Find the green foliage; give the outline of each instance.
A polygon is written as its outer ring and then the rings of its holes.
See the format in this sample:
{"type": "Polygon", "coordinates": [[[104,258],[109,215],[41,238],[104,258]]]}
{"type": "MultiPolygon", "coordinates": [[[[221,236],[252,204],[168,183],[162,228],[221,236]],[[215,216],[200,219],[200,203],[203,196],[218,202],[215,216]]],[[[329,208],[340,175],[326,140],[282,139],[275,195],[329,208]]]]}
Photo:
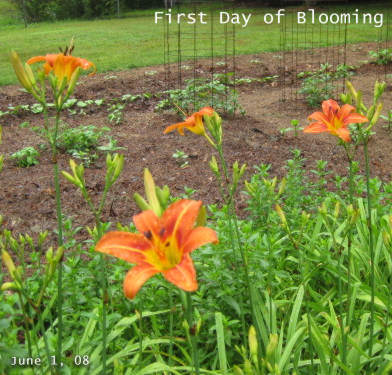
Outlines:
{"type": "Polygon", "coordinates": [[[227,75],[214,76],[214,80],[210,81],[206,79],[191,79],[186,81],[186,87],[182,89],[169,90],[163,93],[168,94],[168,98],[162,100],[157,104],[156,109],[160,110],[165,109],[171,109],[180,114],[183,114],[182,111],[188,114],[195,112],[206,106],[212,106],[217,112],[226,112],[233,115],[238,109],[242,115],[246,113],[238,102],[238,95],[236,91],[230,87],[229,76],[227,75]]]}
{"type": "Polygon", "coordinates": [[[189,165],[189,161],[188,160],[189,156],[183,151],[179,150],[176,150],[176,151],[172,156],[176,161],[181,168],[184,168],[188,166],[189,165]]]}
{"type": "Polygon", "coordinates": [[[298,74],[298,78],[305,78],[301,83],[301,87],[299,93],[304,95],[307,103],[312,107],[317,107],[324,100],[330,99],[333,95],[336,89],[336,82],[341,79],[347,78],[353,75],[353,67],[342,64],[338,65],[335,72],[332,70],[332,66],[327,63],[325,64],[321,64],[320,69],[314,72],[302,72],[298,74]]]}
{"type": "Polygon", "coordinates": [[[387,49],[383,49],[376,51],[369,51],[369,55],[373,58],[375,59],[375,63],[379,65],[386,65],[392,62],[392,49],[390,48],[385,48],[387,49]]]}
{"type": "Polygon", "coordinates": [[[95,161],[98,157],[97,151],[111,152],[120,149],[117,145],[117,142],[111,137],[106,137],[108,140],[108,144],[100,145],[105,134],[111,130],[107,127],[98,128],[93,125],[88,125],[84,126],[79,126],[75,128],[65,128],[59,133],[58,144],[59,149],[71,155],[75,158],[83,161],[86,166],[95,161]]]}
{"type": "MultiPolygon", "coordinates": [[[[300,151],[294,151],[292,159],[288,161],[285,176],[279,181],[270,175],[270,167],[266,165],[257,166],[246,186],[247,215],[239,223],[239,230],[249,256],[249,266],[257,315],[256,334],[249,331],[243,338],[239,311],[243,311],[250,320],[249,300],[241,301],[240,295],[249,295],[242,276],[242,267],[232,259],[230,229],[225,213],[226,207],[209,206],[209,222],[218,233],[220,244],[205,246],[192,253],[198,274],[199,290],[192,295],[201,326],[197,335],[202,373],[214,375],[225,373],[233,374],[292,373],[296,367],[298,373],[385,374],[391,358],[391,293],[388,287],[392,273],[390,207],[384,203],[392,200],[392,184],[372,178],[373,215],[376,223],[374,235],[377,243],[376,274],[376,300],[375,355],[370,358],[365,354],[369,344],[369,261],[366,202],[357,197],[352,242],[353,260],[351,274],[353,291],[349,298],[344,291],[343,298],[350,306],[347,366],[351,371],[346,371],[341,361],[340,304],[336,279],[341,276],[346,291],[347,269],[338,267],[340,259],[347,256],[347,241],[344,228],[352,217],[346,202],[345,180],[332,192],[325,186],[331,174],[325,161],[317,161],[311,176],[304,173],[304,160],[300,151]],[[274,208],[277,203],[283,208],[290,232],[290,237],[274,208]]],[[[110,276],[109,307],[107,319],[108,331],[108,362],[110,371],[126,374],[165,373],[190,374],[191,358],[183,326],[184,314],[178,302],[180,298],[177,290],[161,277],[155,277],[148,281],[133,302],[123,297],[122,281],[130,266],[126,261],[107,262],[107,271],[110,276]],[[168,331],[171,321],[173,325],[174,344],[171,355],[168,331]]],[[[99,273],[100,257],[93,249],[92,240],[82,243],[74,239],[81,228],[73,226],[72,219],[64,219],[64,246],[68,249],[64,262],[64,321],[64,348],[68,354],[64,361],[64,370],[71,374],[98,374],[102,369],[101,359],[102,349],[100,321],[102,316],[99,273]],[[89,366],[75,366],[75,355],[88,356],[89,366]]],[[[18,341],[22,319],[16,294],[0,292],[0,353],[4,359],[16,354],[28,355],[24,345],[18,341]]],[[[30,298],[35,299],[42,284],[40,257],[44,245],[35,245],[33,250],[26,244],[23,251],[22,240],[9,240],[13,257],[22,260],[25,254],[29,256],[24,275],[30,298]]],[[[54,353],[56,342],[56,276],[44,295],[44,321],[50,352],[54,353]]],[[[357,194],[359,198],[365,192],[364,177],[355,170],[357,194]]],[[[0,361],[0,370],[13,375],[9,362],[0,361]]],[[[43,337],[37,335],[39,351],[44,351],[43,337]]],[[[4,232],[0,232],[0,247],[4,240],[4,232]]],[[[133,225],[120,230],[135,230],[133,225]]],[[[33,344],[33,355],[39,355],[33,344]]],[[[109,229],[111,223],[105,223],[105,230],[109,229]]],[[[43,373],[47,369],[44,361],[43,373]]]]}
{"type": "Polygon", "coordinates": [[[299,122],[298,120],[294,119],[292,120],[291,121],[291,125],[292,127],[285,128],[281,128],[280,130],[280,134],[284,135],[286,133],[292,131],[294,132],[294,136],[297,137],[298,137],[298,131],[303,129],[303,127],[300,127],[299,122]]]}
{"type": "Polygon", "coordinates": [[[30,167],[35,165],[39,163],[39,153],[34,147],[30,146],[20,150],[16,152],[11,155],[11,159],[13,159],[19,167],[30,167]]]}
{"type": "Polygon", "coordinates": [[[392,131],[392,110],[388,110],[386,117],[385,115],[380,115],[380,118],[386,121],[387,122],[386,125],[383,126],[390,132],[392,131]]]}

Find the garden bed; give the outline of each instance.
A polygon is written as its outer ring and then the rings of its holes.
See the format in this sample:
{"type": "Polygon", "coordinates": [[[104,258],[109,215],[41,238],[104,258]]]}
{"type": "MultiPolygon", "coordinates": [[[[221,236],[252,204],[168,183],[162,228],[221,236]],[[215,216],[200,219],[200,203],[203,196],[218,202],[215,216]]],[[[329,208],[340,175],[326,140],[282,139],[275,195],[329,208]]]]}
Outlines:
{"type": "MultiPolygon", "coordinates": [[[[106,104],[86,106],[84,115],[72,115],[68,112],[63,120],[72,127],[79,125],[94,125],[98,128],[109,126],[111,135],[123,149],[118,151],[125,155],[125,169],[111,192],[104,211],[104,220],[128,224],[137,210],[132,198],[134,192],[143,192],[143,168],[149,167],[158,185],[168,184],[174,196],[182,195],[185,186],[196,190],[193,197],[209,204],[219,202],[218,190],[208,165],[211,155],[211,149],[204,139],[188,133],[183,138],[175,134],[162,135],[166,126],[179,121],[179,117],[169,112],[155,112],[159,98],[142,98],[126,104],[123,113],[124,117],[119,125],[109,124],[107,106],[108,101],[120,98],[125,94],[156,94],[166,89],[163,67],[158,66],[121,72],[101,73],[83,79],[75,92],[77,100],[104,99],[106,104]],[[172,154],[181,149],[188,157],[188,164],[184,169],[172,154]]],[[[247,178],[251,174],[254,165],[271,164],[271,176],[282,176],[285,172],[286,161],[292,157],[292,149],[300,149],[304,158],[306,173],[315,168],[317,159],[328,161],[328,168],[335,174],[346,175],[345,155],[342,148],[337,146],[336,139],[327,135],[314,136],[301,133],[296,138],[292,132],[281,135],[280,129],[289,127],[291,119],[298,119],[303,127],[308,122],[306,117],[315,110],[308,107],[303,100],[281,102],[281,86],[278,79],[263,83],[254,82],[237,86],[239,100],[246,112],[245,116],[228,117],[224,119],[224,146],[229,164],[237,160],[248,165],[247,178]]],[[[27,233],[34,234],[47,229],[52,234],[56,224],[55,202],[51,156],[49,150],[42,150],[38,165],[27,168],[19,168],[8,157],[13,153],[27,146],[38,146],[43,140],[28,128],[19,127],[21,123],[28,122],[32,126],[41,126],[42,115],[22,111],[18,114],[2,116],[1,121],[3,128],[3,142],[0,153],[6,156],[1,178],[0,201],[0,211],[4,219],[4,226],[16,233],[27,233]]],[[[372,174],[388,182],[392,176],[391,134],[383,127],[384,121],[380,121],[375,130],[376,134],[370,142],[372,174]]],[[[277,68],[279,55],[275,53],[264,53],[259,55],[237,56],[237,78],[258,78],[280,74],[277,68]],[[257,60],[261,63],[250,62],[257,60]]],[[[74,226],[93,225],[94,221],[79,193],[73,185],[63,179],[61,183],[63,209],[66,216],[71,216],[74,226]]],[[[352,78],[353,84],[364,92],[365,101],[371,97],[375,79],[384,77],[384,68],[368,63],[360,67],[352,78]]],[[[105,160],[102,152],[99,159],[86,168],[86,182],[92,197],[99,197],[103,188],[105,160]]],[[[0,87],[0,110],[6,111],[9,105],[33,104],[33,100],[17,86],[0,87]]],[[[368,58],[367,51],[377,48],[375,44],[366,44],[347,46],[347,64],[356,64],[368,58]]],[[[384,112],[392,107],[391,83],[384,96],[384,112]]],[[[60,170],[69,170],[70,155],[63,153],[60,157],[60,170]]],[[[208,69],[208,63],[200,61],[197,69],[208,69]]],[[[309,70],[315,67],[305,64],[297,70],[309,70]]],[[[87,238],[87,232],[81,230],[79,238],[87,238]]],[[[244,208],[244,199],[238,202],[239,208],[244,208]]],[[[288,77],[295,72],[286,72],[288,77]]]]}

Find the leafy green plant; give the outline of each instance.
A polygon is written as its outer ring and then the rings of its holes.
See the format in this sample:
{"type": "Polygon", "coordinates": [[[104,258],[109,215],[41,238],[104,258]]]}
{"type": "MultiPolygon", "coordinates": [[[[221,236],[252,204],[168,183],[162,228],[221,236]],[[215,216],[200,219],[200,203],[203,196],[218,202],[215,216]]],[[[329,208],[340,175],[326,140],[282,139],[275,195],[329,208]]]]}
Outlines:
{"type": "Polygon", "coordinates": [[[39,163],[39,153],[34,147],[30,146],[20,150],[16,152],[11,155],[11,159],[13,159],[19,167],[30,167],[35,165],[39,163]]]}
{"type": "Polygon", "coordinates": [[[100,146],[100,143],[105,134],[111,130],[107,127],[98,128],[93,125],[87,125],[85,126],[81,126],[74,128],[65,128],[60,132],[58,140],[59,149],[71,155],[75,158],[82,160],[86,166],[98,159],[97,151],[111,152],[120,149],[117,146],[116,142],[112,137],[108,137],[108,143],[100,146]]]}
{"type": "Polygon", "coordinates": [[[280,134],[284,135],[286,133],[292,131],[294,131],[294,136],[297,137],[298,137],[298,131],[303,129],[301,126],[300,128],[299,121],[294,119],[290,121],[292,122],[291,123],[292,127],[284,128],[280,129],[280,134]]]}
{"type": "Polygon", "coordinates": [[[179,150],[176,150],[176,151],[172,156],[176,161],[178,165],[182,168],[184,168],[188,166],[189,165],[189,161],[188,160],[189,156],[183,151],[179,150]]]}
{"type": "Polygon", "coordinates": [[[336,89],[335,82],[341,79],[351,77],[353,74],[354,67],[343,64],[338,65],[335,71],[332,70],[332,66],[329,63],[321,64],[320,69],[314,72],[302,72],[298,74],[298,78],[305,78],[301,83],[301,87],[299,93],[304,95],[307,103],[312,107],[316,107],[324,100],[330,99],[336,89]]]}
{"type": "Polygon", "coordinates": [[[108,118],[108,119],[110,123],[114,123],[116,125],[120,125],[123,120],[123,111],[125,107],[125,104],[121,103],[114,103],[116,104],[111,104],[108,108],[108,113],[109,111],[108,118]]]}
{"type": "Polygon", "coordinates": [[[387,49],[382,49],[378,51],[369,51],[369,55],[373,58],[375,58],[375,63],[378,65],[386,65],[392,62],[392,49],[390,48],[385,48],[387,49]]]}
{"type": "Polygon", "coordinates": [[[216,77],[211,81],[204,79],[191,79],[186,81],[186,87],[183,89],[170,90],[163,92],[169,96],[161,101],[156,106],[156,110],[171,109],[178,113],[190,113],[200,110],[202,107],[211,106],[218,111],[223,111],[233,115],[238,109],[242,115],[246,113],[238,101],[238,94],[230,85],[228,81],[228,75],[224,77],[216,77]]]}

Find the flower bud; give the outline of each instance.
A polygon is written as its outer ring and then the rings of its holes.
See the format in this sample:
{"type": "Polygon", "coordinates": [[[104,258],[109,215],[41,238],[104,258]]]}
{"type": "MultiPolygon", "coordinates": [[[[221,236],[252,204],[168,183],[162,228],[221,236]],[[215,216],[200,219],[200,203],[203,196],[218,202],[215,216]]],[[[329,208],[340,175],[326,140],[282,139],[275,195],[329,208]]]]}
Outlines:
{"type": "Polygon", "coordinates": [[[80,75],[80,71],[81,71],[80,67],[77,67],[73,73],[70,79],[66,96],[68,98],[73,92],[75,88],[77,82],[80,75]]]}
{"type": "Polygon", "coordinates": [[[20,289],[17,284],[18,283],[12,282],[6,282],[1,285],[0,290],[3,291],[9,290],[16,291],[20,289]]]}
{"type": "Polygon", "coordinates": [[[48,263],[52,262],[53,258],[53,249],[51,246],[46,252],[45,257],[46,255],[46,261],[47,259],[48,263]]]}
{"type": "Polygon", "coordinates": [[[383,94],[386,88],[386,82],[380,82],[376,81],[374,88],[374,103],[375,105],[383,94]]]}
{"type": "Polygon", "coordinates": [[[335,205],[334,213],[334,217],[337,218],[339,217],[340,209],[340,203],[338,200],[335,205]]]}
{"type": "Polygon", "coordinates": [[[119,154],[115,154],[113,162],[114,162],[115,168],[114,173],[112,179],[113,183],[116,181],[123,169],[124,165],[124,156],[119,154]]]}
{"type": "Polygon", "coordinates": [[[349,90],[352,96],[356,101],[357,99],[358,92],[357,94],[357,92],[350,81],[347,80],[346,83],[347,87],[349,90]]]}
{"type": "Polygon", "coordinates": [[[36,80],[32,70],[29,64],[26,63],[25,62],[24,67],[26,74],[32,85],[32,86],[36,86],[36,80]]]}
{"type": "Polygon", "coordinates": [[[146,196],[148,203],[157,216],[161,216],[162,212],[162,209],[156,194],[155,184],[152,176],[150,172],[146,167],[144,170],[144,180],[145,190],[146,196]]]}
{"type": "Polygon", "coordinates": [[[244,364],[244,370],[246,375],[254,375],[254,374],[251,363],[248,359],[245,359],[244,364]]]}
{"type": "Polygon", "coordinates": [[[373,116],[372,117],[370,121],[370,125],[367,127],[366,131],[372,130],[370,129],[375,125],[378,120],[382,110],[383,106],[382,102],[381,104],[380,102],[377,106],[373,116]]]}
{"type": "Polygon", "coordinates": [[[235,365],[233,367],[233,375],[244,375],[244,373],[241,368],[235,365]]]}
{"type": "Polygon", "coordinates": [[[281,220],[283,226],[287,228],[288,224],[287,226],[287,221],[284,213],[281,207],[279,206],[281,205],[276,204],[275,208],[281,220]]]}
{"type": "Polygon", "coordinates": [[[15,265],[11,257],[7,251],[6,250],[2,250],[2,258],[3,262],[7,268],[12,278],[15,279],[15,275],[16,269],[15,265]]]}
{"type": "Polygon", "coordinates": [[[29,78],[18,55],[15,51],[11,51],[11,62],[13,66],[16,75],[18,79],[21,84],[28,92],[32,92],[32,83],[29,78]]]}
{"type": "Polygon", "coordinates": [[[63,256],[64,252],[64,247],[62,246],[60,246],[57,250],[55,255],[53,259],[54,264],[56,264],[60,262],[63,256]]]}
{"type": "Polygon", "coordinates": [[[249,194],[253,196],[256,194],[257,188],[255,185],[256,184],[251,183],[247,181],[245,181],[245,187],[249,194]]]}
{"type": "Polygon", "coordinates": [[[282,195],[285,189],[286,185],[286,179],[284,176],[280,183],[278,192],[278,196],[282,195]]]}
{"type": "Polygon", "coordinates": [[[266,354],[267,360],[268,360],[272,359],[272,363],[275,351],[278,344],[278,335],[276,334],[270,334],[270,339],[266,349],[266,354]]]}
{"type": "Polygon", "coordinates": [[[250,354],[253,362],[256,363],[258,362],[257,358],[258,354],[258,346],[256,330],[255,330],[254,326],[251,326],[249,330],[248,337],[250,354]]]}
{"type": "Polygon", "coordinates": [[[156,192],[157,196],[162,208],[165,209],[167,207],[170,196],[170,190],[168,186],[166,185],[162,188],[156,187],[156,192]]]}
{"type": "Polygon", "coordinates": [[[153,209],[151,207],[140,194],[136,193],[134,193],[133,198],[135,202],[142,211],[149,210],[153,209]]]}
{"type": "Polygon", "coordinates": [[[391,236],[387,231],[383,231],[382,233],[383,239],[385,246],[389,247],[391,244],[391,236]]]}
{"type": "Polygon", "coordinates": [[[209,163],[210,168],[214,174],[218,176],[219,174],[219,167],[217,163],[216,159],[213,155],[209,163]]]}

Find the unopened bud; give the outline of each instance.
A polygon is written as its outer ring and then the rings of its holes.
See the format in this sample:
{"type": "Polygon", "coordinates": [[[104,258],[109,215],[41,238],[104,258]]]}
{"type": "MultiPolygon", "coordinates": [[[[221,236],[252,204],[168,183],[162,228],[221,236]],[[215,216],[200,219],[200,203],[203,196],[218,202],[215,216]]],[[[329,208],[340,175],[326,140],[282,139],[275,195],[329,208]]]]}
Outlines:
{"type": "Polygon", "coordinates": [[[254,363],[257,363],[258,348],[257,335],[254,326],[251,326],[249,330],[248,337],[250,354],[252,359],[254,363]]]}
{"type": "Polygon", "coordinates": [[[209,163],[210,168],[214,174],[218,176],[219,174],[219,169],[217,161],[215,157],[213,155],[209,163]]]}
{"type": "Polygon", "coordinates": [[[135,202],[142,211],[151,210],[151,207],[140,194],[136,193],[134,193],[133,198],[135,202]]]}
{"type": "Polygon", "coordinates": [[[11,51],[11,62],[13,66],[16,75],[18,79],[21,84],[28,92],[32,92],[32,83],[29,78],[18,55],[15,51],[11,51]]]}
{"type": "Polygon", "coordinates": [[[275,208],[281,220],[283,226],[286,227],[287,227],[287,221],[284,213],[281,207],[279,206],[281,205],[276,204],[275,208]]]}
{"type": "Polygon", "coordinates": [[[276,348],[278,344],[278,335],[276,334],[270,334],[270,339],[266,349],[266,354],[267,360],[272,359],[274,355],[276,348]]]}
{"type": "Polygon", "coordinates": [[[339,217],[340,209],[340,203],[338,200],[335,205],[334,213],[334,217],[337,218],[339,217]]]}

